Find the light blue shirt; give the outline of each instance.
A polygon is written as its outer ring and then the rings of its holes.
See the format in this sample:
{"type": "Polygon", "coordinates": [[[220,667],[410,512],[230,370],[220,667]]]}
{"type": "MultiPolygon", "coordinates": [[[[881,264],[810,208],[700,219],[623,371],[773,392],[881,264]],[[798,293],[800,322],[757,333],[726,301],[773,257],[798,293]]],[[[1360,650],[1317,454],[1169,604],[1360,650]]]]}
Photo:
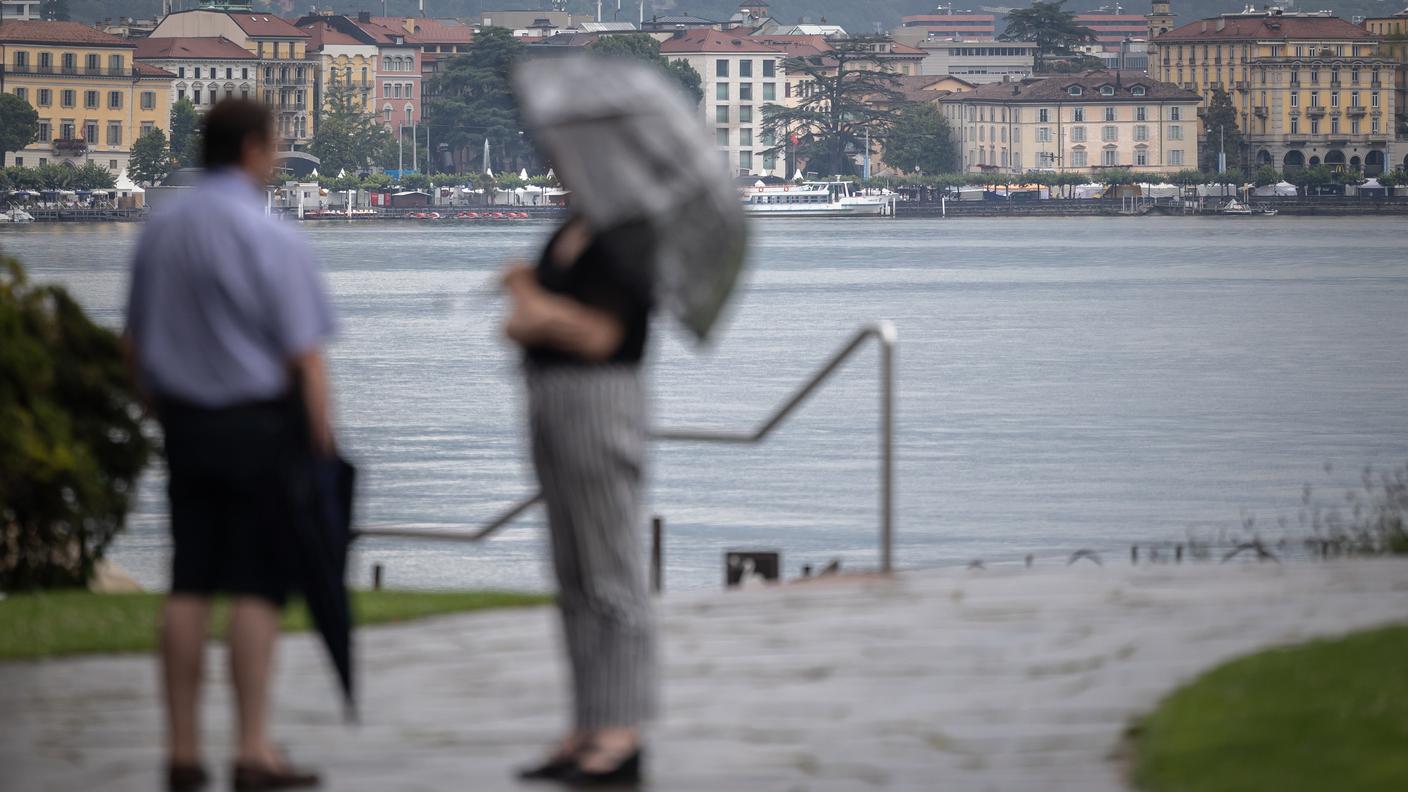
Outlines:
{"type": "Polygon", "coordinates": [[[277,398],[289,392],[289,360],[322,345],[334,331],[333,317],[317,262],[306,242],[291,225],[266,217],[263,191],[242,171],[231,169],[208,174],[200,185],[156,212],[146,225],[134,252],[127,315],[127,331],[134,344],[139,375],[151,394],[213,408],[277,398]]]}

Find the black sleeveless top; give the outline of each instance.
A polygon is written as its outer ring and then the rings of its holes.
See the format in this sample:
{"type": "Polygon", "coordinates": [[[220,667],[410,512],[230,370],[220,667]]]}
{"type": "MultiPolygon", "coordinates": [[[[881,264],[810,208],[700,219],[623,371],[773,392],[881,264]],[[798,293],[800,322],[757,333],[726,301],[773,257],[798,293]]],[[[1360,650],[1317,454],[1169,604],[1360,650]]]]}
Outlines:
{"type": "Polygon", "coordinates": [[[547,291],[569,297],[582,304],[609,313],[622,324],[624,331],[620,346],[604,361],[588,361],[555,347],[531,347],[526,350],[527,361],[539,365],[638,365],[643,356],[648,336],[650,314],[653,307],[654,269],[654,237],[647,224],[641,222],[623,225],[595,236],[575,261],[568,267],[559,266],[550,260],[550,252],[563,229],[558,230],[541,254],[536,271],[539,284],[547,291]]]}

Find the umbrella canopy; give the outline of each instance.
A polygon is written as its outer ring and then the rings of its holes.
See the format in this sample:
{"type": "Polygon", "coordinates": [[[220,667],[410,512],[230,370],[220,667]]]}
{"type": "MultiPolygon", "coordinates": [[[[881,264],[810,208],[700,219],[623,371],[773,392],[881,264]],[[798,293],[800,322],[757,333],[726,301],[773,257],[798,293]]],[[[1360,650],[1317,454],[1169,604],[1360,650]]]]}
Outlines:
{"type": "Polygon", "coordinates": [[[654,281],[661,304],[701,340],[707,337],[729,297],[742,266],[747,238],[741,202],[689,100],[656,69],[631,60],[570,57],[528,60],[516,68],[513,82],[528,131],[562,173],[563,183],[574,191],[574,208],[594,232],[600,233],[630,222],[646,221],[657,240],[654,281]]]}
{"type": "Polygon", "coordinates": [[[484,172],[492,177],[493,174],[490,165],[490,143],[487,135],[484,140],[483,153],[484,172]]]}
{"type": "Polygon", "coordinates": [[[520,170],[519,178],[526,181],[529,177],[527,170],[524,168],[520,170]]]}
{"type": "Polygon", "coordinates": [[[344,699],[346,717],[354,721],[356,716],[351,638],[352,616],[345,580],[348,550],[351,540],[352,505],[356,472],[354,467],[341,458],[313,459],[307,503],[309,512],[297,522],[295,537],[297,550],[295,576],[314,624],[322,637],[337,674],[344,699]]]}

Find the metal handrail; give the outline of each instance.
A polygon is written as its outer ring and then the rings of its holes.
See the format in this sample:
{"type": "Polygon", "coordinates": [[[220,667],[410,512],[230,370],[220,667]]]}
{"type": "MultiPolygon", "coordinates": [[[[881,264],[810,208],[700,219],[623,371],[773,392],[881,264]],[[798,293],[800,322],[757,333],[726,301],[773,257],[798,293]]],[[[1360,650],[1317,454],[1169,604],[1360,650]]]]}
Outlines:
{"type": "MultiPolygon", "coordinates": [[[[893,570],[894,503],[894,350],[898,334],[890,321],[881,321],[863,327],[762,423],[750,432],[729,432],[698,430],[651,430],[650,439],[663,442],[693,442],[739,444],[759,444],[782,424],[852,356],[872,337],[880,345],[879,432],[880,495],[879,500],[881,571],[887,573],[893,570]]],[[[384,525],[367,527],[357,531],[358,537],[405,538],[473,542],[482,541],[513,521],[541,500],[541,492],[519,501],[492,521],[472,532],[433,531],[411,526],[384,525]]]]}

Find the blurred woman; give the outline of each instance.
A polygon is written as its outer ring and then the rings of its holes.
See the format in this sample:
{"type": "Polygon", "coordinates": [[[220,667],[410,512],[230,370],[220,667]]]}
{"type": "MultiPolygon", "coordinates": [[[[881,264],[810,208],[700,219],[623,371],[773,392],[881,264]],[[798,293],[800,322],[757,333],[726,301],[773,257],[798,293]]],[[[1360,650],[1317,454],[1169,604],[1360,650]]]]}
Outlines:
{"type": "Polygon", "coordinates": [[[635,784],[642,776],[641,726],[654,712],[657,681],[655,635],[642,557],[641,528],[642,469],[647,437],[646,401],[641,371],[652,307],[654,237],[646,223],[630,223],[596,234],[577,216],[564,223],[547,245],[536,267],[514,266],[503,279],[514,304],[505,333],[524,349],[533,460],[545,504],[574,697],[572,726],[543,764],[521,772],[521,778],[563,781],[572,785],[635,784]]]}

